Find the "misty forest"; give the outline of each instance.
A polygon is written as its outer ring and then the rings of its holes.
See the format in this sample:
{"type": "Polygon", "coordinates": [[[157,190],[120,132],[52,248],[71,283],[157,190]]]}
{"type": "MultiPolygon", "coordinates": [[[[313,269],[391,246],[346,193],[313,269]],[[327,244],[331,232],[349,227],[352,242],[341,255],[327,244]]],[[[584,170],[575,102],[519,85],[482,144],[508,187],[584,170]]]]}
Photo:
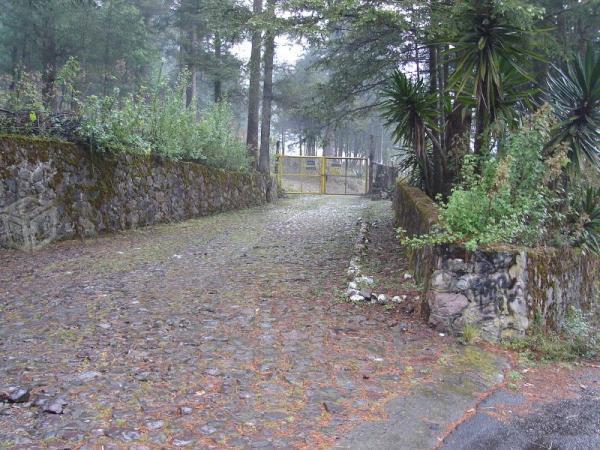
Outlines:
{"type": "Polygon", "coordinates": [[[600,0],[0,0],[0,448],[530,448],[599,448],[600,282],[600,0]]]}
{"type": "Polygon", "coordinates": [[[473,243],[499,241],[537,243],[549,240],[597,249],[598,211],[581,206],[587,196],[596,204],[598,192],[593,183],[599,166],[598,133],[598,3],[594,1],[341,2],[261,1],[254,2],[183,0],[85,0],[19,1],[3,0],[1,21],[0,100],[2,129],[7,132],[47,134],[88,143],[99,152],[125,152],[161,154],[234,170],[272,171],[275,154],[371,157],[378,162],[398,165],[405,177],[432,197],[442,195],[448,234],[473,243]],[[492,197],[491,208],[480,200],[492,197]],[[480,223],[469,223],[469,213],[480,223]],[[489,221],[479,217],[486,210],[489,221]],[[470,212],[461,211],[467,202],[470,212]]]}

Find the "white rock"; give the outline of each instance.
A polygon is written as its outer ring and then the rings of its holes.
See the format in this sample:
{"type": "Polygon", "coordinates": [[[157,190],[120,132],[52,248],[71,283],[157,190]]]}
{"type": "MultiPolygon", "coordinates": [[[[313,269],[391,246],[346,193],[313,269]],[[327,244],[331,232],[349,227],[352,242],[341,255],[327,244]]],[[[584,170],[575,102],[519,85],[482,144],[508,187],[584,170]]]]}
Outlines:
{"type": "Polygon", "coordinates": [[[407,280],[412,279],[413,277],[410,273],[406,272],[404,275],[404,279],[407,280]]]}
{"type": "Polygon", "coordinates": [[[359,276],[361,277],[357,277],[355,281],[360,284],[372,285],[374,282],[373,278],[372,277],[364,276],[359,276]]]}
{"type": "Polygon", "coordinates": [[[392,302],[397,303],[399,303],[403,300],[399,297],[401,296],[393,296],[392,298],[392,302]]]}
{"type": "Polygon", "coordinates": [[[377,301],[380,303],[386,303],[388,300],[386,295],[385,294],[381,294],[377,296],[377,301]]]}
{"type": "Polygon", "coordinates": [[[359,294],[355,294],[350,297],[350,301],[357,303],[361,302],[365,300],[363,296],[359,294]]]}
{"type": "Polygon", "coordinates": [[[349,291],[351,289],[357,290],[355,289],[358,289],[358,286],[356,282],[352,281],[353,282],[349,282],[348,287],[349,291]]]}
{"type": "Polygon", "coordinates": [[[359,294],[359,291],[356,289],[349,289],[346,291],[346,295],[350,297],[354,295],[359,294]]]}

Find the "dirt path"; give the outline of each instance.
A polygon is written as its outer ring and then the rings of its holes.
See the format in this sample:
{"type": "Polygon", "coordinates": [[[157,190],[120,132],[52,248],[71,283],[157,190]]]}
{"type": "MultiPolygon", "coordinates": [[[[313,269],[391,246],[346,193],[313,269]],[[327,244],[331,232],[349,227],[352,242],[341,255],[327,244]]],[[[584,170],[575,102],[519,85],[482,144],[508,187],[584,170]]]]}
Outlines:
{"type": "MultiPolygon", "coordinates": [[[[390,204],[353,197],[301,197],[260,208],[119,234],[82,242],[61,242],[33,255],[0,250],[0,389],[19,386],[32,391],[28,402],[0,405],[0,447],[47,448],[322,448],[427,448],[438,444],[447,431],[482,395],[501,380],[507,363],[492,352],[457,345],[453,339],[436,334],[411,315],[411,301],[389,309],[378,305],[356,306],[340,300],[359,215],[378,220],[383,231],[373,245],[370,265],[382,272],[379,289],[386,292],[404,272],[403,261],[392,235],[390,204]]],[[[410,297],[416,290],[408,281],[403,289],[410,297]]]]}

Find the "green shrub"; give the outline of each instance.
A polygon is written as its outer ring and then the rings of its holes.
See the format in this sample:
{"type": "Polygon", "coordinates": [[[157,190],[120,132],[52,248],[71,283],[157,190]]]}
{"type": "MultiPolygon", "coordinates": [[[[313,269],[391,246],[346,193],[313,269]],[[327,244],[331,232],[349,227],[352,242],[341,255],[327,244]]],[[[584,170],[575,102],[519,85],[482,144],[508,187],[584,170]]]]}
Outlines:
{"type": "Polygon", "coordinates": [[[79,131],[79,135],[90,142],[100,151],[130,152],[146,154],[153,153],[176,159],[184,159],[202,162],[212,166],[231,170],[244,171],[249,169],[247,153],[243,142],[234,134],[233,120],[229,105],[222,102],[201,113],[198,121],[196,109],[185,106],[184,95],[185,83],[180,83],[174,88],[162,85],[155,91],[143,91],[135,96],[131,95],[121,99],[118,91],[107,97],[90,97],[82,104],[82,121],[79,131]]]}
{"type": "Polygon", "coordinates": [[[119,100],[119,91],[115,90],[114,94],[106,97],[89,96],[82,105],[82,118],[78,132],[79,136],[90,142],[96,151],[146,153],[151,153],[152,146],[146,131],[148,116],[144,103],[131,96],[119,100]]]}
{"type": "MultiPolygon", "coordinates": [[[[445,243],[462,243],[469,249],[474,250],[480,245],[504,243],[534,246],[546,238],[546,228],[550,215],[549,208],[552,202],[553,192],[547,186],[550,178],[558,176],[545,161],[544,146],[548,139],[552,122],[550,110],[545,106],[528,118],[519,130],[508,141],[505,155],[492,158],[484,162],[481,176],[475,171],[480,162],[473,156],[466,156],[462,171],[462,183],[453,189],[446,203],[440,200],[439,225],[431,234],[418,237],[407,237],[400,229],[400,237],[404,244],[411,246],[445,243]]],[[[559,165],[567,163],[561,161],[559,165]]]]}
{"type": "Polygon", "coordinates": [[[232,132],[233,126],[233,118],[230,107],[224,101],[216,104],[210,109],[204,112],[199,129],[203,154],[201,158],[209,165],[237,171],[243,171],[248,169],[249,165],[248,153],[245,144],[232,132]]]}
{"type": "Polygon", "coordinates": [[[61,90],[60,101],[64,111],[59,113],[44,111],[38,87],[40,82],[31,74],[24,74],[15,89],[6,94],[0,88],[0,104],[8,107],[12,112],[0,115],[0,131],[10,133],[50,135],[70,140],[82,140],[88,143],[98,152],[156,154],[171,158],[197,161],[212,166],[230,170],[245,171],[250,167],[245,144],[237,137],[230,106],[223,101],[202,111],[186,106],[185,95],[188,77],[184,73],[175,85],[171,85],[160,77],[152,89],[142,88],[135,94],[124,95],[117,89],[110,95],[101,97],[93,95],[81,100],[74,84],[81,71],[76,59],[70,58],[65,66],[58,71],[57,84],[61,90]]]}
{"type": "Polygon", "coordinates": [[[600,256],[600,188],[588,187],[582,194],[580,199],[576,203],[575,209],[578,218],[579,228],[581,233],[577,241],[584,253],[594,253],[600,256]]]}

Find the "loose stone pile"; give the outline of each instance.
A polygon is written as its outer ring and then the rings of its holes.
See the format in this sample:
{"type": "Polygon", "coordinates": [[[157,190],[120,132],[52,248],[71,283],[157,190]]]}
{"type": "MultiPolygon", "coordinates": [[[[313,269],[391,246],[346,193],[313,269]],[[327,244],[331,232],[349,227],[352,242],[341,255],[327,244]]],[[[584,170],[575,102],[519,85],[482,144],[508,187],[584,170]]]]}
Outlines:
{"type": "Polygon", "coordinates": [[[373,291],[374,283],[374,277],[363,274],[361,269],[362,263],[367,254],[368,245],[369,241],[368,236],[371,224],[360,217],[357,223],[359,231],[354,247],[354,252],[347,272],[350,279],[345,295],[351,302],[356,303],[369,302],[373,304],[385,304],[390,302],[399,303],[406,299],[406,295],[400,296],[394,296],[390,299],[384,294],[378,294],[373,291]]]}

